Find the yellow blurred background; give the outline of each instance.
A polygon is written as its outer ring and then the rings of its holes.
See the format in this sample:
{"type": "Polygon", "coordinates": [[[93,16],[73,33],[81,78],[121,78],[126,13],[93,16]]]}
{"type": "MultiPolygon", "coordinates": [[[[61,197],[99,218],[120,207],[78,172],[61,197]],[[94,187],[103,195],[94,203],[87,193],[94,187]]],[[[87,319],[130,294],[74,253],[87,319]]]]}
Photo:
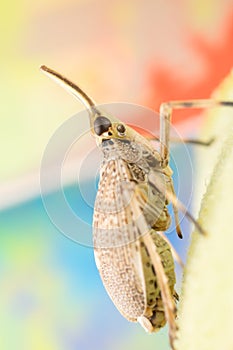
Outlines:
{"type": "Polygon", "coordinates": [[[67,117],[83,107],[42,76],[38,69],[42,63],[54,68],[68,76],[78,83],[100,103],[118,101],[138,103],[157,109],[162,101],[173,98],[186,99],[184,98],[207,97],[229,71],[231,67],[233,54],[232,41],[232,1],[209,0],[204,2],[191,0],[181,1],[112,1],[58,1],[12,1],[1,4],[1,113],[1,169],[0,178],[2,182],[38,168],[44,146],[56,127],[67,117]]]}

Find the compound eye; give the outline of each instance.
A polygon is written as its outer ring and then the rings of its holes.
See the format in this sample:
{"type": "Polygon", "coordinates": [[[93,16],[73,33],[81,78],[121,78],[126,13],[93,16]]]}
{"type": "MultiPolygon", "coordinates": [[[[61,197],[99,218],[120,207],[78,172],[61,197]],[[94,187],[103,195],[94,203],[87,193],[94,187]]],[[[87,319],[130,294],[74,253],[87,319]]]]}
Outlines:
{"type": "Polygon", "coordinates": [[[103,133],[108,131],[108,130],[112,125],[109,119],[105,117],[101,116],[99,117],[97,117],[94,122],[94,129],[95,133],[99,136],[103,134],[103,133]]]}
{"type": "Polygon", "coordinates": [[[123,124],[119,124],[117,127],[117,132],[118,130],[119,134],[123,134],[122,135],[125,133],[126,129],[124,125],[123,124]]]}

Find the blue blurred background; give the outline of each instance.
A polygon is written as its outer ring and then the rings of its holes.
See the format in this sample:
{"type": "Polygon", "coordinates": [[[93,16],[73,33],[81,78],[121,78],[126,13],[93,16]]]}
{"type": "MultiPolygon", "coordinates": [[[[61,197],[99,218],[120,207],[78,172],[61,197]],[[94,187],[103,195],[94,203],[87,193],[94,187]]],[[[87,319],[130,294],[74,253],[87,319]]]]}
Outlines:
{"type": "MultiPolygon", "coordinates": [[[[156,346],[161,349],[168,349],[166,328],[155,335],[148,335],[139,325],[127,322],[118,312],[107,295],[103,287],[94,262],[93,249],[78,244],[66,237],[53,225],[45,211],[41,197],[31,200],[1,212],[1,235],[0,239],[1,251],[1,279],[2,283],[0,304],[1,308],[1,348],[6,349],[131,349],[142,349],[145,345],[147,349],[152,349],[156,346]]],[[[76,213],[91,225],[92,210],[86,204],[77,188],[68,185],[65,189],[66,198],[69,198],[69,203],[76,213]]],[[[174,231],[168,235],[170,239],[181,255],[185,259],[188,236],[188,222],[182,221],[182,228],[186,238],[180,243],[174,231]]],[[[57,193],[48,194],[51,205],[58,208],[57,193]]],[[[178,291],[181,278],[181,272],[178,268],[178,291]]],[[[183,192],[183,201],[185,201],[185,196],[183,192]]],[[[88,188],[88,182],[84,186],[88,188]]],[[[80,227],[76,227],[77,233],[80,227]]],[[[185,185],[189,185],[187,180],[185,185]]],[[[175,153],[179,154],[178,149],[175,153]]]]}

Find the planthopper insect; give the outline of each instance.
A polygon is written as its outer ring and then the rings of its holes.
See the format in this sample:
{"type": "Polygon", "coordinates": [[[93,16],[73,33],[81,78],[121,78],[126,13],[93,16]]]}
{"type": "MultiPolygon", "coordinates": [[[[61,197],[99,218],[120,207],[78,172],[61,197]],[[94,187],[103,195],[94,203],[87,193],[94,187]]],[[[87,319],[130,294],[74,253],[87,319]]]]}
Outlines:
{"type": "Polygon", "coordinates": [[[41,66],[42,71],[61,85],[83,103],[89,114],[91,131],[95,138],[98,146],[103,153],[103,161],[100,172],[100,179],[94,208],[93,229],[93,239],[96,264],[105,287],[114,304],[123,316],[130,321],[137,322],[148,332],[156,332],[168,322],[170,344],[173,349],[177,332],[176,317],[176,303],[178,299],[175,287],[176,278],[174,268],[174,258],[179,259],[163,233],[169,228],[171,221],[167,208],[168,203],[172,203],[174,213],[177,235],[182,238],[179,222],[178,211],[182,211],[193,223],[201,234],[206,234],[203,229],[177,198],[174,191],[171,169],[169,163],[170,123],[173,109],[192,108],[207,108],[219,105],[226,106],[232,106],[233,102],[208,100],[194,100],[181,102],[177,101],[162,104],[160,110],[160,151],[155,150],[151,142],[124,123],[100,109],[92,99],[76,85],[69,80],[53,70],[45,66],[41,66]]]}

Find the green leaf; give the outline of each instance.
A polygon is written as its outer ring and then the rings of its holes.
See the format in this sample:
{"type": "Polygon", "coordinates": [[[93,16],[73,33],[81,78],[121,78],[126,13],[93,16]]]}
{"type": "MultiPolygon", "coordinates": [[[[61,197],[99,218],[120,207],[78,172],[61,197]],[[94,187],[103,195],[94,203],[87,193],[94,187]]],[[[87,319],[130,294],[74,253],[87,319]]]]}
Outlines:
{"type": "MultiPolygon", "coordinates": [[[[228,350],[233,350],[233,108],[223,108],[209,111],[203,130],[202,136],[207,139],[214,134],[217,138],[214,146],[198,155],[198,167],[200,168],[197,194],[206,188],[202,202],[198,220],[208,233],[206,238],[195,232],[193,233],[184,280],[179,318],[179,339],[176,344],[177,350],[217,350],[221,349],[228,350]],[[206,177],[208,182],[206,187],[206,177]]],[[[223,82],[215,93],[213,98],[233,101],[233,72],[223,82]]]]}

